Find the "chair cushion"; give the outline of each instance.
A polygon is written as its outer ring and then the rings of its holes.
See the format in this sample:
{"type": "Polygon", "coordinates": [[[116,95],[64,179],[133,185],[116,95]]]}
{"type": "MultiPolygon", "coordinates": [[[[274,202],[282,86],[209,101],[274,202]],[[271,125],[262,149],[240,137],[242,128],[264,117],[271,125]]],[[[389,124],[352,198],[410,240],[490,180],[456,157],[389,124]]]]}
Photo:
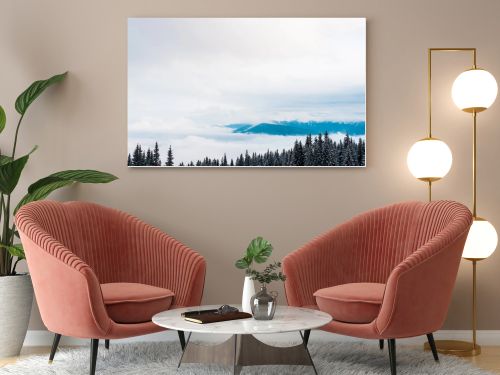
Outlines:
{"type": "Polygon", "coordinates": [[[385,284],[373,283],[348,283],[318,290],[314,294],[317,304],[321,310],[330,314],[334,320],[351,323],[367,323],[371,322],[378,316],[384,293],[385,288],[385,284]]]}
{"type": "Polygon", "coordinates": [[[140,323],[149,322],[155,314],[169,309],[172,303],[174,293],[168,289],[137,283],[107,283],[101,285],[102,292],[104,301],[109,317],[117,323],[140,323]]]}

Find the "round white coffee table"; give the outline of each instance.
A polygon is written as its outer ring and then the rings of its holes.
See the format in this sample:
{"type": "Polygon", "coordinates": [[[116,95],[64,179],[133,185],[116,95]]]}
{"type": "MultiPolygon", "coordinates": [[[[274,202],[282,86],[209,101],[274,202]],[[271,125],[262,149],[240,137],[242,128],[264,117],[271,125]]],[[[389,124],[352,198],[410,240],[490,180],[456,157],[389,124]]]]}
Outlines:
{"type": "Polygon", "coordinates": [[[234,374],[239,374],[242,366],[263,365],[310,365],[317,375],[316,369],[307,348],[307,343],[310,330],[321,327],[329,323],[333,319],[329,314],[310,309],[282,306],[278,306],[273,320],[263,321],[252,318],[205,324],[198,324],[187,321],[180,315],[184,312],[211,309],[216,309],[220,306],[201,306],[195,307],[169,310],[155,315],[152,319],[154,323],[162,327],[179,331],[183,352],[179,361],[179,366],[183,363],[215,363],[232,366],[234,374]],[[277,347],[266,344],[255,338],[253,334],[262,334],[283,333],[286,332],[299,332],[302,338],[302,344],[289,347],[277,347]],[[220,344],[198,344],[190,342],[192,332],[211,334],[228,334],[232,335],[228,340],[220,344]],[[184,345],[184,332],[190,332],[184,345]]]}

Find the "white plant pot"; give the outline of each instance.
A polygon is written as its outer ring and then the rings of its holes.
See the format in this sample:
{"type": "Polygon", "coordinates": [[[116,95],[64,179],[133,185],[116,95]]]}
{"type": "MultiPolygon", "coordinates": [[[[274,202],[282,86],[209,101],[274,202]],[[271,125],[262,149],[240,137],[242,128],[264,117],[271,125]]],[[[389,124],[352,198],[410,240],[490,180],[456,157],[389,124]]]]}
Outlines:
{"type": "Polygon", "coordinates": [[[0,277],[0,358],[10,357],[19,355],[27,332],[31,311],[33,299],[33,289],[30,275],[5,276],[0,277]]]}
{"type": "Polygon", "coordinates": [[[253,295],[255,295],[255,291],[254,282],[251,278],[250,276],[245,276],[244,285],[243,284],[242,303],[242,310],[243,312],[252,313],[250,301],[253,295]]]}

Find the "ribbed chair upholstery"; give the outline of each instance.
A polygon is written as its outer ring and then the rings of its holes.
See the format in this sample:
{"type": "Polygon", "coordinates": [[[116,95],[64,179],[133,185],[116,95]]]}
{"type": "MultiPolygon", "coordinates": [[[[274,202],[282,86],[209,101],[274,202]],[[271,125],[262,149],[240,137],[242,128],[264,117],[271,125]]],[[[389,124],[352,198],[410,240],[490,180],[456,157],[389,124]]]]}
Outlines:
{"type": "Polygon", "coordinates": [[[330,332],[367,339],[379,339],[383,349],[383,340],[388,339],[392,373],[396,374],[395,359],[395,339],[427,335],[437,361],[432,333],[441,328],[446,317],[464,245],[472,220],[471,212],[460,203],[449,201],[436,201],[431,203],[415,202],[404,202],[363,213],[323,234],[284,258],[283,263],[284,272],[287,276],[285,287],[288,304],[292,306],[315,308],[329,312],[334,320],[321,329],[330,332]]]}
{"type": "MultiPolygon", "coordinates": [[[[164,329],[151,322],[152,314],[169,308],[199,305],[203,294],[206,264],[202,256],[159,230],[121,211],[86,202],[72,202],[38,201],[23,206],[16,215],[16,223],[24,248],[42,320],[48,329],[56,334],[50,360],[53,359],[61,335],[92,339],[91,352],[91,375],[95,370],[98,339],[105,339],[107,349],[110,340],[158,332],[164,329]],[[121,320],[109,315],[121,315],[121,320]]],[[[178,334],[183,346],[184,335],[178,334]]]]}

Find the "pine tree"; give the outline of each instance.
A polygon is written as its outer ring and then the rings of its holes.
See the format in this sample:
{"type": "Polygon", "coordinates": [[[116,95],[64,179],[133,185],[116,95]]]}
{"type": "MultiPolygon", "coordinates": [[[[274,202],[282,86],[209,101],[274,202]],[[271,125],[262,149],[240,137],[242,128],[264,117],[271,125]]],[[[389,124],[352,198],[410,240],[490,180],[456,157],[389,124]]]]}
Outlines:
{"type": "Polygon", "coordinates": [[[146,153],[146,157],[145,164],[146,166],[150,166],[154,165],[153,162],[153,154],[149,147],[146,153]]]}
{"type": "Polygon", "coordinates": [[[330,137],[329,136],[328,132],[324,132],[324,140],[322,158],[325,166],[332,166],[334,162],[334,156],[333,143],[330,137]]]}
{"type": "Polygon", "coordinates": [[[357,151],[357,165],[360,166],[365,166],[365,142],[361,139],[358,140],[357,151]]]}
{"type": "Polygon", "coordinates": [[[244,160],[244,166],[250,166],[250,156],[248,150],[246,150],[244,160]]]}
{"type": "Polygon", "coordinates": [[[244,164],[244,159],[242,154],[240,154],[240,156],[236,158],[236,166],[243,166],[244,164]]]}
{"type": "Polygon", "coordinates": [[[225,152],[221,161],[221,164],[219,165],[224,166],[228,166],[227,158],[225,152]]]}
{"type": "Polygon", "coordinates": [[[171,147],[170,145],[168,151],[167,156],[167,160],[165,164],[167,166],[174,166],[174,159],[173,152],[171,147]]]}
{"type": "Polygon", "coordinates": [[[129,166],[133,165],[132,162],[131,154],[129,153],[128,152],[127,166],[129,166]]]}
{"type": "Polygon", "coordinates": [[[133,152],[132,157],[132,165],[137,166],[143,166],[144,164],[143,153],[140,144],[137,144],[136,147],[133,152]]]}
{"type": "Polygon", "coordinates": [[[344,141],[344,151],[343,155],[342,166],[354,166],[356,165],[354,155],[354,150],[352,146],[352,144],[349,140],[345,138],[344,141]]]}
{"type": "Polygon", "coordinates": [[[283,149],[281,153],[280,158],[282,162],[281,166],[286,166],[290,165],[290,162],[289,157],[285,149],[283,149]]]}
{"type": "Polygon", "coordinates": [[[250,158],[250,165],[253,166],[257,165],[258,161],[258,158],[256,153],[254,152],[250,158]]]}
{"type": "Polygon", "coordinates": [[[341,163],[341,153],[340,144],[337,144],[337,142],[333,142],[332,159],[332,163],[331,165],[335,166],[339,166],[341,163]]]}
{"type": "Polygon", "coordinates": [[[297,166],[304,166],[304,158],[305,160],[303,147],[301,142],[296,140],[294,146],[292,160],[292,165],[297,166]]]}
{"type": "Polygon", "coordinates": [[[312,137],[310,133],[309,135],[307,135],[304,147],[304,165],[306,166],[310,166],[314,165],[313,154],[312,141],[312,137]]]}
{"type": "Polygon", "coordinates": [[[283,164],[282,160],[281,159],[280,154],[278,150],[276,150],[274,154],[274,165],[277,166],[282,166],[283,164]]]}
{"type": "Polygon", "coordinates": [[[159,149],[158,142],[155,142],[155,144],[153,152],[153,165],[157,166],[161,166],[161,162],[160,153],[159,149]]]}
{"type": "Polygon", "coordinates": [[[317,166],[322,166],[325,164],[323,158],[323,146],[324,142],[323,141],[322,134],[319,134],[318,136],[314,138],[313,147],[313,155],[314,165],[317,166]]]}

